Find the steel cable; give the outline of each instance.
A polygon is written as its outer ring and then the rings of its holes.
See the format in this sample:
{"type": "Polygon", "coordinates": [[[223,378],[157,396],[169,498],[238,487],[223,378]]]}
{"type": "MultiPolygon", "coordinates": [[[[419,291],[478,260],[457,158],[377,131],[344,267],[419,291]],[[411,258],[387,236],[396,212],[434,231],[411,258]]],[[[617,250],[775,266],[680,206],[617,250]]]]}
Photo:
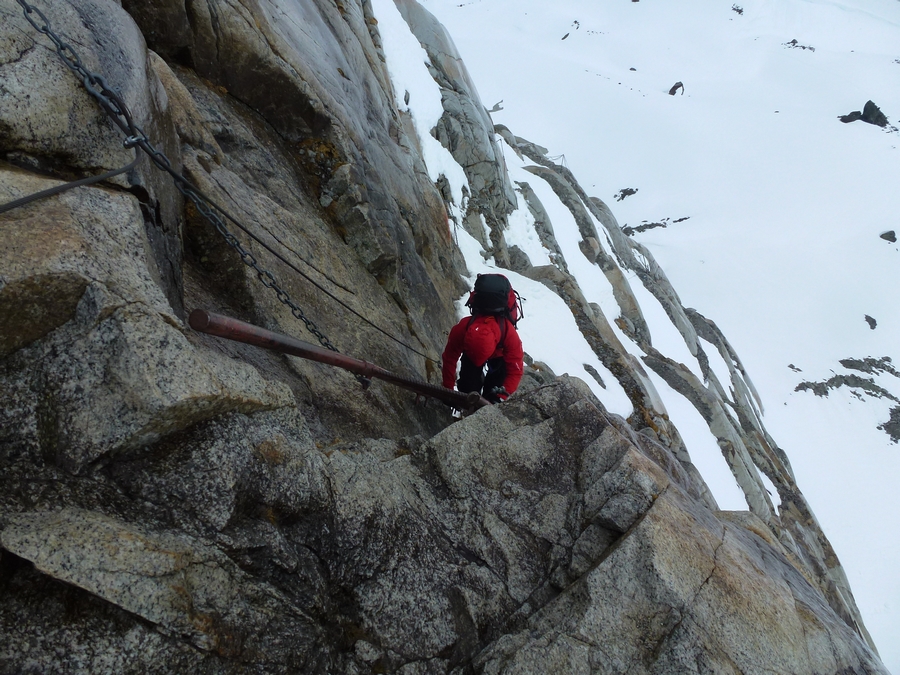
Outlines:
{"type": "Polygon", "coordinates": [[[98,175],[66,183],[22,197],[7,203],[0,205],[0,214],[26,205],[30,203],[41,199],[50,197],[75,188],[95,184],[126,172],[130,170],[136,166],[140,158],[140,154],[136,153],[135,159],[126,166],[98,175]]]}

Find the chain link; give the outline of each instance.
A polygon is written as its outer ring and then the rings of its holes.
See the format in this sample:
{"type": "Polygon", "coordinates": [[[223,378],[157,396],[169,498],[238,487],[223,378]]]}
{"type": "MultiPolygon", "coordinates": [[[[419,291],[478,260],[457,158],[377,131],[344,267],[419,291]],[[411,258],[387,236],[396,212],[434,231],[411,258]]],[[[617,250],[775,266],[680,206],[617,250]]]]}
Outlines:
{"type": "Polygon", "coordinates": [[[333,351],[339,351],[330,341],[303,312],[301,308],[291,300],[290,295],[278,284],[274,275],[268,270],[261,267],[253,254],[244,247],[234,234],[229,231],[220,216],[201,198],[192,190],[183,188],[181,184],[176,181],[176,186],[195,206],[202,215],[213,224],[215,228],[225,240],[240,256],[243,263],[255,271],[260,282],[267,288],[274,290],[278,300],[288,307],[296,318],[303,322],[309,332],[317,338],[322,346],[333,351]]]}
{"type": "Polygon", "coordinates": [[[36,7],[23,0],[17,0],[24,10],[26,20],[39,32],[47,36],[55,45],[57,54],[63,63],[80,78],[87,91],[94,97],[113,122],[126,134],[125,147],[140,147],[157,167],[171,175],[179,192],[192,202],[200,214],[210,222],[230,247],[238,253],[242,262],[252,269],[265,287],[274,290],[277,299],[291,310],[292,315],[303,323],[308,331],[317,338],[322,346],[332,351],[339,351],[278,283],[276,277],[268,270],[260,266],[256,258],[227,227],[217,208],[201,195],[181,174],[174,170],[168,157],[153,146],[146,134],[134,122],[128,109],[117,92],[109,87],[103,77],[87,70],[76,51],[53,31],[48,18],[36,7]],[[37,14],[40,23],[33,18],[32,14],[37,14]]]}

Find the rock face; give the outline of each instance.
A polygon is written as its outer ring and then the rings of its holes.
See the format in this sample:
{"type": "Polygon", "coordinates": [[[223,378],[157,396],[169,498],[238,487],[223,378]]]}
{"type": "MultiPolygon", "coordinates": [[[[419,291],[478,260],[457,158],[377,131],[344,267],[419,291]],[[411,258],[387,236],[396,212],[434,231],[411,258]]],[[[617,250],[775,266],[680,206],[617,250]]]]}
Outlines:
{"type": "Polygon", "coordinates": [[[854,111],[846,115],[839,116],[840,120],[845,123],[861,120],[870,124],[881,127],[887,127],[889,123],[887,118],[877,105],[873,101],[869,100],[865,105],[863,111],[854,111]]]}
{"type": "MultiPolygon", "coordinates": [[[[7,515],[0,541],[15,570],[6,579],[10,599],[0,612],[6,663],[60,670],[72,667],[69,656],[28,647],[47,631],[73,636],[65,616],[47,616],[58,589],[35,587],[35,574],[24,565],[78,588],[69,594],[101,597],[107,604],[90,610],[104,648],[79,643],[87,672],[98,672],[124,620],[132,642],[154,642],[154,630],[169,639],[154,644],[153,659],[184,663],[183,641],[195,646],[191,667],[214,673],[250,661],[267,670],[315,672],[492,673],[604,672],[714,672],[733,666],[741,672],[885,672],[860,638],[838,617],[765,525],[751,514],[716,513],[700,485],[665,447],[608,413],[580,381],[563,378],[502,405],[481,411],[429,439],[369,440],[317,449],[298,417],[268,416],[269,436],[263,439],[245,415],[189,435],[166,455],[143,457],[90,480],[93,490],[121,490],[117,500],[165,504],[160,524],[134,523],[135,513],[104,515],[82,508],[54,509],[56,500],[37,495],[29,510],[7,515]]],[[[134,654],[131,666],[139,671],[151,664],[134,654]]]]}
{"type": "MultiPolygon", "coordinates": [[[[839,563],[794,480],[787,458],[762,426],[759,400],[734,350],[713,322],[683,304],[648,250],[622,232],[611,211],[540,147],[492,123],[445,29],[414,0],[396,0],[398,9],[429,55],[429,70],[442,92],[444,113],[433,132],[465,171],[469,194],[461,205],[430,180],[409,115],[397,110],[374,9],[368,0],[161,1],[66,0],[41,8],[90,70],[104,74],[156,148],[214,205],[188,200],[148,161],[107,183],[72,190],[0,215],[0,658],[1,672],[548,673],[705,672],[882,673],[839,563]],[[497,262],[547,286],[567,304],[586,340],[634,406],[627,420],[610,413],[584,384],[531,361],[516,397],[456,422],[441,405],[416,406],[408,393],[376,383],[364,390],[349,373],[192,333],[184,322],[186,311],[200,306],[331,345],[399,373],[439,382],[436,359],[467,284],[465,262],[452,237],[456,227],[467,229],[497,262]],[[751,512],[720,512],[644,368],[652,369],[701,411],[747,497],[751,512]],[[527,183],[511,184],[501,144],[533,162],[534,180],[545,180],[579,225],[581,252],[609,280],[620,308],[612,324],[571,275],[546,210],[527,183]],[[639,282],[662,304],[706,379],[657,350],[632,285],[639,282]],[[504,238],[509,213],[527,207],[551,264],[536,264],[504,238]],[[777,485],[781,507],[769,500],[757,467],[777,485]],[[719,381],[709,362],[714,355],[725,362],[731,382],[719,381]],[[641,348],[641,361],[622,345],[625,339],[641,348]],[[219,208],[218,225],[203,215],[219,208]]],[[[14,1],[0,0],[0,203],[130,162],[134,152],[14,1]]]]}

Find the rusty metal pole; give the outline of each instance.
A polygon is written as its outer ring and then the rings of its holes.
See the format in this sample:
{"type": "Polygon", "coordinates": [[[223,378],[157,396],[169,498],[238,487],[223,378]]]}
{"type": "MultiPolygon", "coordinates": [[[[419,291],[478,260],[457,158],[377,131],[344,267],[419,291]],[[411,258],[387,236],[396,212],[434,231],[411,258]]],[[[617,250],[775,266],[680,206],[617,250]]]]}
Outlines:
{"type": "Polygon", "coordinates": [[[351,357],[229,317],[196,308],[189,316],[189,325],[196,331],[292,355],[341,368],[365,377],[381,379],[419,394],[441,400],[461,410],[473,410],[492,404],[475,392],[468,394],[451,390],[420,380],[402,377],[371,363],[351,357]]]}

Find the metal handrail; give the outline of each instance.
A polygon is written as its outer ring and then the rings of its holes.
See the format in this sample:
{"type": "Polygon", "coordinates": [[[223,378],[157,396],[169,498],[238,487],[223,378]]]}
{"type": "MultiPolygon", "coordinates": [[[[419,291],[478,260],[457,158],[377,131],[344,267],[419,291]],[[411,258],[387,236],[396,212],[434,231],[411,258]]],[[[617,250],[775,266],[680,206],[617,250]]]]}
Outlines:
{"type": "Polygon", "coordinates": [[[460,410],[472,411],[492,404],[476,392],[466,393],[454,391],[424,381],[397,375],[377,365],[330,350],[229,317],[200,309],[196,309],[190,314],[189,325],[196,331],[338,367],[364,377],[381,379],[424,396],[439,399],[460,410]]]}

